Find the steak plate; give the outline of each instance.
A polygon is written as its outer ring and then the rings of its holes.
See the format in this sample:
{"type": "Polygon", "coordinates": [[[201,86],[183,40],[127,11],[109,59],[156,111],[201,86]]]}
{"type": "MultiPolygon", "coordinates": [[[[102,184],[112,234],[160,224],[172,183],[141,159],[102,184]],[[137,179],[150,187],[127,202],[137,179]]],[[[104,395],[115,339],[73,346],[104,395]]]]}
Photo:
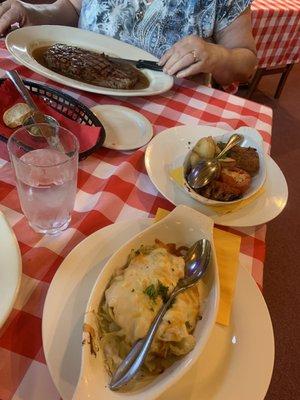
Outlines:
{"type": "Polygon", "coordinates": [[[108,56],[103,53],[98,53],[73,46],[58,43],[51,46],[47,47],[43,54],[44,65],[50,69],[60,74],[77,80],[83,82],[99,86],[116,89],[132,89],[137,84],[139,80],[145,80],[144,74],[128,63],[121,61],[119,62],[110,60],[108,56]]]}

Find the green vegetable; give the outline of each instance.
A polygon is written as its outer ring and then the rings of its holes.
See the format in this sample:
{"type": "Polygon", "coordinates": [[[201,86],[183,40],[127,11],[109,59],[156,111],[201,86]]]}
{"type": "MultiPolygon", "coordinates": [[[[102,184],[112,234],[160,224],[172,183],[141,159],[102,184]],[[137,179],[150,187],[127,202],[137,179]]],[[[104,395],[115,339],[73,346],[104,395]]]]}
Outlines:
{"type": "Polygon", "coordinates": [[[157,297],[157,292],[155,287],[154,284],[152,284],[148,286],[144,291],[144,292],[149,298],[155,302],[155,301],[157,297]]]}
{"type": "Polygon", "coordinates": [[[185,321],[185,322],[186,327],[189,331],[192,327],[189,321],[185,321]]]}
{"type": "Polygon", "coordinates": [[[164,285],[159,281],[158,282],[158,286],[157,291],[158,295],[160,295],[165,304],[168,299],[168,287],[164,285]]]}
{"type": "Polygon", "coordinates": [[[143,293],[147,295],[154,303],[159,295],[164,303],[168,300],[168,287],[164,285],[163,285],[159,280],[156,288],[154,284],[149,285],[144,291],[143,293]]]}

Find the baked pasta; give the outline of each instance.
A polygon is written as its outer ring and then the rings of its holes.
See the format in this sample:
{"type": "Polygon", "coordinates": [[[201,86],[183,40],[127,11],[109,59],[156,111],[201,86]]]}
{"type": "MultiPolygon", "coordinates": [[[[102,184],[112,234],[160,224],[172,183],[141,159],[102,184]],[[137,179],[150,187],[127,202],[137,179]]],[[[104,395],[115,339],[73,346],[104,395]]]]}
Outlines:
{"type": "MultiPolygon", "coordinates": [[[[103,299],[99,307],[99,315],[101,338],[101,344],[107,369],[111,375],[129,351],[135,341],[145,336],[158,311],[175,287],[179,279],[184,276],[184,260],[183,253],[187,248],[177,248],[173,245],[167,245],[157,240],[153,246],[142,246],[137,250],[132,250],[124,267],[120,269],[110,282],[107,288],[103,299]]],[[[191,351],[195,345],[195,340],[193,333],[200,314],[200,294],[198,286],[194,286],[179,294],[163,318],[144,364],[141,374],[156,375],[160,373],[179,357],[184,355],[191,351]]]]}

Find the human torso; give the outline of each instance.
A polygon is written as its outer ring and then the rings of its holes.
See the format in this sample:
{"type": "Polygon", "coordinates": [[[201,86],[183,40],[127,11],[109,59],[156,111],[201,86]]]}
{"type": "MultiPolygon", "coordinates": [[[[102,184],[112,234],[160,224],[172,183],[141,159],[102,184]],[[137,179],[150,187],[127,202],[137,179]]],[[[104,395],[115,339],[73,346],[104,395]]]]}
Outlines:
{"type": "Polygon", "coordinates": [[[175,42],[186,36],[194,34],[207,39],[212,37],[216,18],[218,4],[217,0],[112,0],[83,0],[81,13],[79,23],[80,28],[111,36],[141,48],[160,58],[175,42]]]}

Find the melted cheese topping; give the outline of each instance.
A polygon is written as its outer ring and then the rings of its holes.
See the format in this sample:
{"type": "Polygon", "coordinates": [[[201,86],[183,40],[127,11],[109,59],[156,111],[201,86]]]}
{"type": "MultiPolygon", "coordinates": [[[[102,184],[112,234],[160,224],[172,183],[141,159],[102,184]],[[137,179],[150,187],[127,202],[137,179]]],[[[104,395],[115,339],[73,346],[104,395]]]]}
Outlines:
{"type": "MultiPolygon", "coordinates": [[[[174,289],[179,279],[184,276],[184,258],[172,255],[164,248],[155,248],[148,254],[137,254],[130,262],[127,268],[119,275],[114,278],[105,293],[105,297],[111,317],[122,330],[125,336],[126,342],[131,345],[138,339],[145,336],[153,319],[160,308],[163,301],[160,295],[156,295],[155,299],[147,294],[147,288],[152,284],[156,289],[160,283],[168,288],[168,295],[174,289]]],[[[173,305],[166,313],[151,347],[151,351],[157,354],[161,354],[166,351],[166,342],[172,342],[168,349],[176,355],[185,354],[193,348],[195,341],[191,333],[195,327],[199,312],[200,303],[198,289],[194,287],[178,295],[173,305]]]]}

